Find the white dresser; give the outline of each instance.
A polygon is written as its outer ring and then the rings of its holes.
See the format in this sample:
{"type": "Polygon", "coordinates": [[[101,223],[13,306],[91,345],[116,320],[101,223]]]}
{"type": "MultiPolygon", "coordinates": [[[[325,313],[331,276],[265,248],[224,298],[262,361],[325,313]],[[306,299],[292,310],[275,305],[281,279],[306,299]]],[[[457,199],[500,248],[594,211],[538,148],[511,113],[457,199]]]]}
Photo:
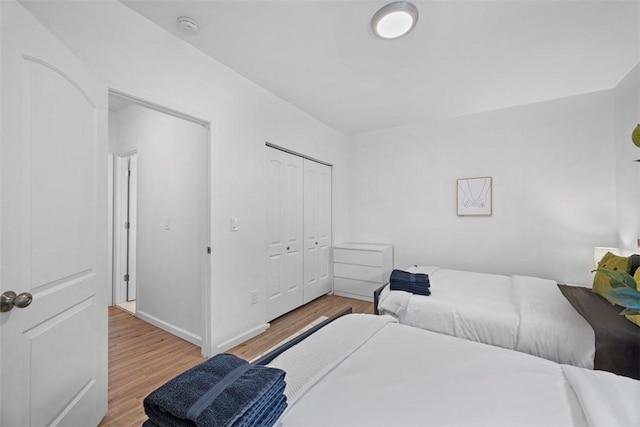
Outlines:
{"type": "Polygon", "coordinates": [[[345,243],[334,246],[334,294],[341,296],[373,301],[373,291],[388,282],[393,266],[393,246],[389,245],[357,243],[345,243]]]}

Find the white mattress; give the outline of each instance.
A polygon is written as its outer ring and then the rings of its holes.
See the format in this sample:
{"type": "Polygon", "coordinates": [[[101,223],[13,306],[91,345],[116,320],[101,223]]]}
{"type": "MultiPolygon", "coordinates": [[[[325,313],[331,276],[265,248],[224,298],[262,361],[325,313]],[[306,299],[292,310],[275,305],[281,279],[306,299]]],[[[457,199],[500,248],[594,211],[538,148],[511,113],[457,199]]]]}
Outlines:
{"type": "Polygon", "coordinates": [[[326,327],[322,336],[312,336],[275,360],[273,366],[281,367],[287,372],[286,381],[298,382],[297,377],[301,375],[307,378],[303,393],[289,398],[289,407],[278,422],[283,426],[470,426],[572,426],[637,425],[640,415],[637,397],[640,392],[640,382],[606,372],[594,371],[562,365],[526,354],[388,322],[376,326],[377,331],[372,334],[370,328],[359,338],[352,333],[363,325],[363,319],[376,317],[360,314],[357,327],[348,327],[355,315],[348,315],[326,327]],[[317,352],[334,347],[334,343],[354,351],[331,350],[335,357],[327,358],[321,375],[308,375],[298,362],[291,370],[280,358],[287,357],[289,361],[315,358],[317,352]]]}
{"type": "Polygon", "coordinates": [[[595,352],[595,337],[592,328],[573,308],[560,291],[554,281],[524,276],[506,276],[442,269],[435,267],[413,267],[407,271],[429,274],[431,286],[431,296],[424,296],[386,289],[381,294],[379,305],[380,313],[393,315],[400,323],[475,341],[521,351],[557,362],[592,369],[595,352]]]}

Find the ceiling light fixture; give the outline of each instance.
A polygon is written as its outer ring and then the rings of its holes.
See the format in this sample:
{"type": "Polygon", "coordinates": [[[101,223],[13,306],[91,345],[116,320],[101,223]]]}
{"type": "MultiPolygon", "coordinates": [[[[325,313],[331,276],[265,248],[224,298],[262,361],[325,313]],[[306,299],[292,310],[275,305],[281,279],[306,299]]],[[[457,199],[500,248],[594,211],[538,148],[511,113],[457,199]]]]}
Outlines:
{"type": "Polygon", "coordinates": [[[410,32],[415,26],[418,19],[418,9],[412,3],[405,1],[396,1],[385,6],[376,12],[372,19],[371,24],[372,29],[375,35],[383,39],[395,39],[403,36],[410,32]]]}

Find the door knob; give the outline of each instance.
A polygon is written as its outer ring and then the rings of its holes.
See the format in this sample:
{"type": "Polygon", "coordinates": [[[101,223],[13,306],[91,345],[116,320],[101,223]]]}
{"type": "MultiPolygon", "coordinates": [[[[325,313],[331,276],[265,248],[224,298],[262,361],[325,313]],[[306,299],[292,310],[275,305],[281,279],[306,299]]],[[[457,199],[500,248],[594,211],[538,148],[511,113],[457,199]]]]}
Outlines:
{"type": "Polygon", "coordinates": [[[26,292],[16,295],[16,293],[12,291],[6,291],[0,295],[0,312],[6,312],[12,310],[14,306],[18,308],[24,308],[30,305],[33,299],[32,295],[30,293],[26,292]]]}
{"type": "Polygon", "coordinates": [[[290,250],[290,246],[287,246],[286,250],[289,251],[290,250]]]}

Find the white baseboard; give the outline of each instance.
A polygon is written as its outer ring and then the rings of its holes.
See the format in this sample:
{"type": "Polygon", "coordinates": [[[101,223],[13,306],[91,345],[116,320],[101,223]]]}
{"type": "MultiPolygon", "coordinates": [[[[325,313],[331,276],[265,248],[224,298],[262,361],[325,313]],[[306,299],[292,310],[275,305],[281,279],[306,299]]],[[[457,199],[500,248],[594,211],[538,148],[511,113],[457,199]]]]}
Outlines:
{"type": "Polygon", "coordinates": [[[217,352],[223,352],[240,344],[254,337],[267,330],[270,326],[267,322],[254,328],[235,337],[220,344],[216,346],[217,352]]]}
{"type": "Polygon", "coordinates": [[[202,345],[202,337],[196,335],[181,328],[177,327],[146,313],[142,311],[137,310],[135,315],[141,319],[185,340],[199,347],[203,346],[202,345]]]}

